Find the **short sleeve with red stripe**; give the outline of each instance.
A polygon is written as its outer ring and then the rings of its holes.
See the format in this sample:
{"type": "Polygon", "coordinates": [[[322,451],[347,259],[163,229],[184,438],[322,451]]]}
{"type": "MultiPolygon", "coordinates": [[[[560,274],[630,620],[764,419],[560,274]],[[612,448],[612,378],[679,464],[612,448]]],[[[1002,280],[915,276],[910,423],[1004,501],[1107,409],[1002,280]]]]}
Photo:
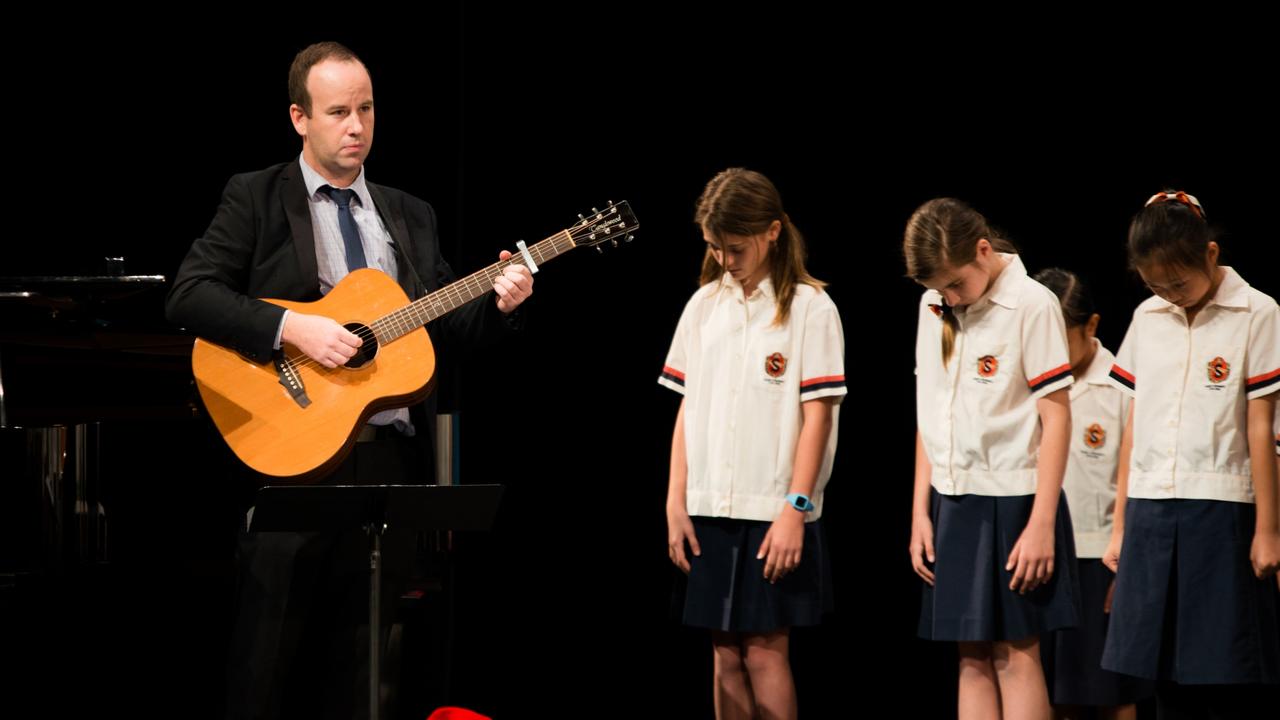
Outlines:
{"type": "MultiPolygon", "coordinates": [[[[803,330],[800,389],[800,401],[804,402],[824,397],[835,397],[838,403],[847,392],[844,369],[844,344],[842,326],[836,306],[826,293],[822,291],[808,305],[803,330]]],[[[800,318],[793,318],[791,322],[798,322],[800,318]]]]}
{"type": "Polygon", "coordinates": [[[1065,325],[1060,306],[1051,292],[1045,289],[1043,296],[1037,296],[1023,318],[1021,333],[1023,368],[1032,398],[1039,399],[1059,390],[1070,386],[1074,380],[1071,370],[1066,342],[1065,325]]]}
{"type": "Polygon", "coordinates": [[[1246,398],[1255,399],[1280,390],[1280,307],[1268,297],[1269,305],[1255,312],[1251,320],[1246,359],[1246,398]]]}
{"type": "Polygon", "coordinates": [[[662,369],[658,379],[658,383],[683,395],[685,393],[686,375],[689,369],[688,362],[688,350],[690,327],[690,317],[697,295],[686,304],[679,321],[669,350],[662,369]]]}
{"type": "Polygon", "coordinates": [[[1136,372],[1135,349],[1138,343],[1138,324],[1137,320],[1140,307],[1130,324],[1123,341],[1108,375],[1109,382],[1131,398],[1136,397],[1136,372]]]}

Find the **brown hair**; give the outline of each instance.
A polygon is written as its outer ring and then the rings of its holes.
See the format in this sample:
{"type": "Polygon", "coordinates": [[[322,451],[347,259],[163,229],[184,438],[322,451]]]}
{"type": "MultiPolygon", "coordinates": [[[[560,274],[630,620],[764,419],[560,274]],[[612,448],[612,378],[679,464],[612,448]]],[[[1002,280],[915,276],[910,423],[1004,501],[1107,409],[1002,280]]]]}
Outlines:
{"type": "MultiPolygon", "coordinates": [[[[993,232],[984,216],[962,201],[944,197],[931,200],[918,207],[908,221],[904,235],[903,250],[908,277],[918,282],[923,282],[949,267],[959,267],[975,261],[978,240],[986,238],[995,250],[1003,252],[1017,252],[1011,242],[999,237],[993,232]]],[[[943,303],[940,316],[944,323],[942,335],[942,356],[945,367],[952,355],[958,323],[952,308],[943,303]]]]}
{"type": "MultiPolygon", "coordinates": [[[[774,324],[786,323],[798,282],[820,289],[826,284],[811,276],[804,265],[806,255],[804,238],[784,211],[779,193],[771,181],[761,173],[741,168],[730,168],[719,173],[709,181],[697,203],[694,221],[711,237],[721,240],[728,235],[749,237],[766,232],[775,220],[780,222],[781,229],[775,243],[770,244],[769,271],[777,305],[774,324]]],[[[722,279],[725,270],[708,247],[702,266],[700,281],[702,285],[722,279]]]]}
{"type": "Polygon", "coordinates": [[[312,44],[300,51],[295,57],[290,67],[288,79],[288,88],[290,102],[299,106],[307,117],[311,116],[311,99],[307,87],[307,82],[311,68],[319,63],[329,60],[364,64],[351,50],[337,42],[326,41],[312,44]]]}

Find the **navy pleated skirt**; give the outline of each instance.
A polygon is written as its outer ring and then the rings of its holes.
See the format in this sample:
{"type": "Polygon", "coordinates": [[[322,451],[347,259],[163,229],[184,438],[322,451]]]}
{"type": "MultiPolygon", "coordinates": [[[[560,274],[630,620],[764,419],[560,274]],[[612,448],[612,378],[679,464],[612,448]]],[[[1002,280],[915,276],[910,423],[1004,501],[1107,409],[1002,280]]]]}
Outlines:
{"type": "Polygon", "coordinates": [[[692,521],[701,550],[701,557],[690,556],[691,569],[685,585],[682,618],[684,624],[729,632],[758,634],[771,632],[787,627],[817,625],[832,606],[830,565],[820,521],[806,523],[801,561],[795,570],[773,584],[764,579],[764,560],[756,557],[771,522],[693,516],[692,521]]]}
{"type": "Polygon", "coordinates": [[[1051,632],[1042,637],[1041,653],[1050,699],[1054,705],[1088,706],[1106,707],[1135,703],[1153,696],[1155,692],[1154,682],[1104,670],[1100,665],[1110,617],[1105,611],[1106,595],[1115,576],[1097,557],[1078,560],[1078,575],[1081,592],[1081,627],[1051,632]]]}
{"type": "Polygon", "coordinates": [[[918,634],[924,639],[944,641],[1014,641],[1079,624],[1079,588],[1074,541],[1065,496],[1060,496],[1055,525],[1055,571],[1049,582],[1023,595],[1009,589],[1013,574],[1004,567],[1030,516],[1035,495],[999,497],[976,495],[949,496],[933,492],[931,501],[935,540],[934,587],[924,583],[918,634]]]}
{"type": "Polygon", "coordinates": [[[1125,530],[1113,602],[1111,622],[1102,660],[1103,668],[1130,675],[1184,684],[1280,683],[1280,634],[1277,615],[1279,602],[1275,578],[1256,579],[1249,559],[1255,524],[1255,508],[1253,504],[1208,500],[1154,500],[1129,498],[1127,505],[1125,530]]]}

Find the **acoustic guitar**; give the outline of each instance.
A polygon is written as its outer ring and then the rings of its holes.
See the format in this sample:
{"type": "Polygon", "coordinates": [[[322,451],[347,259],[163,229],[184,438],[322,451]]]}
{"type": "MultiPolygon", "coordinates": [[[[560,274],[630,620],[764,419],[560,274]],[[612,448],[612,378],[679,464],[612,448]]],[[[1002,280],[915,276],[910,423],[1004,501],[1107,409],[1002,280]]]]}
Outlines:
{"type": "Polygon", "coordinates": [[[363,344],[345,365],[329,370],[286,343],[270,363],[257,363],[228,348],[197,338],[191,362],[198,389],[210,416],[229,446],[246,465],[282,484],[308,483],[341,462],[353,445],[360,426],[376,412],[421,401],[430,391],[436,358],[425,325],[492,291],[493,282],[509,264],[524,264],[536,273],[537,266],[575,248],[629,241],[639,224],[626,201],[609,204],[567,228],[527,248],[521,243],[519,253],[411,302],[396,282],[380,270],[365,268],[346,275],[325,297],[312,303],[265,299],[290,310],[332,318],[363,339],[363,344]]]}

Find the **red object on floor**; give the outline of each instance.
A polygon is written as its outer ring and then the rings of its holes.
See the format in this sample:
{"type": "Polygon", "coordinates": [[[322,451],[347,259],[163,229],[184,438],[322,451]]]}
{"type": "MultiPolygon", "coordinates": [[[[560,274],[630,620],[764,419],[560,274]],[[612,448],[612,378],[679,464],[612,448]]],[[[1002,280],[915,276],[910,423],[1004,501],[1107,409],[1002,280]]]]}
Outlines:
{"type": "Polygon", "coordinates": [[[441,707],[434,711],[426,720],[492,720],[488,717],[463,708],[455,707],[441,707]]]}

